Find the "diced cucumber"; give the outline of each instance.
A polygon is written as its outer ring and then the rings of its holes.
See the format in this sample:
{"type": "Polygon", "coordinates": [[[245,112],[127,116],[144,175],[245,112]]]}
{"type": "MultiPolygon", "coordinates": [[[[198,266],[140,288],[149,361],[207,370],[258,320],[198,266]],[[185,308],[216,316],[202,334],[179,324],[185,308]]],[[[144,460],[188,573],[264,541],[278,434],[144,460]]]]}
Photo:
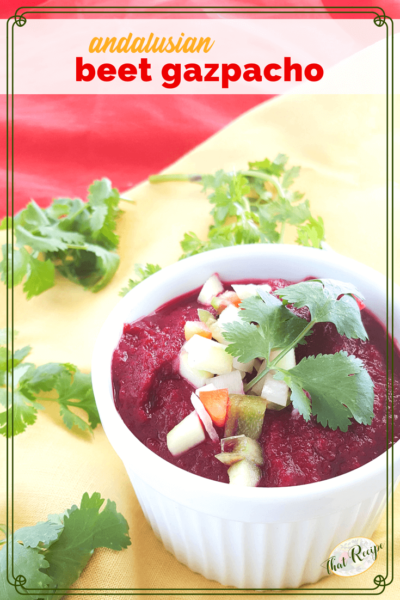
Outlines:
{"type": "Polygon", "coordinates": [[[208,371],[196,369],[190,366],[188,360],[188,355],[186,351],[181,351],[179,358],[179,371],[180,375],[192,384],[196,388],[206,385],[207,379],[211,377],[212,373],[208,371]]]}
{"type": "MultiPolygon", "coordinates": [[[[296,365],[295,352],[293,348],[277,363],[276,367],[286,370],[290,370],[290,369],[295,367],[296,365]]],[[[270,352],[270,358],[269,356],[270,363],[281,353],[282,349],[275,349],[270,352]]]]}
{"type": "Polygon", "coordinates": [[[209,327],[212,333],[212,337],[217,341],[223,344],[227,345],[227,341],[225,339],[223,335],[222,330],[217,320],[209,325],[209,327]]]}
{"type": "Polygon", "coordinates": [[[255,440],[244,435],[240,435],[238,436],[234,436],[227,438],[221,439],[221,449],[223,454],[237,454],[244,458],[251,461],[260,466],[264,464],[262,449],[259,443],[255,440]]]}
{"type": "Polygon", "coordinates": [[[209,371],[211,374],[222,375],[232,371],[233,357],[225,351],[226,346],[212,340],[204,338],[195,334],[185,345],[185,349],[188,354],[188,363],[191,368],[209,371]]]}
{"type": "Polygon", "coordinates": [[[193,411],[172,429],[167,435],[167,446],[170,452],[175,456],[183,453],[202,442],[206,439],[204,431],[196,411],[193,411]]]}
{"type": "Polygon", "coordinates": [[[226,465],[232,465],[237,462],[241,461],[244,457],[239,453],[227,452],[225,453],[220,453],[214,456],[216,457],[220,462],[226,465]]]}
{"type": "Polygon", "coordinates": [[[230,484],[245,487],[256,487],[261,479],[261,469],[252,462],[246,459],[237,462],[231,466],[228,470],[230,484]]]}
{"type": "Polygon", "coordinates": [[[223,291],[223,286],[217,274],[213,274],[205,283],[202,288],[198,297],[198,302],[207,305],[211,305],[211,299],[216,296],[223,291]]]}
{"type": "Polygon", "coordinates": [[[205,323],[209,328],[211,324],[216,322],[216,318],[208,311],[203,309],[198,309],[198,316],[200,321],[204,323],[205,323]]]}

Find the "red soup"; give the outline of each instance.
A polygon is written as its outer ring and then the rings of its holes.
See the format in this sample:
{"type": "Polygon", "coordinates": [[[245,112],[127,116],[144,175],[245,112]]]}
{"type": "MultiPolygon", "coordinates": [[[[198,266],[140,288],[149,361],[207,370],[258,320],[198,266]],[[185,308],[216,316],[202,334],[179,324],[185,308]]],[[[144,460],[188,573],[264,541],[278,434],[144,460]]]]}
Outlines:
{"type": "MultiPolygon", "coordinates": [[[[150,315],[126,326],[112,359],[112,377],[116,407],[126,425],[139,440],[155,453],[172,464],[197,475],[217,481],[228,483],[227,467],[214,457],[221,449],[207,435],[205,441],[178,456],[173,456],[167,448],[167,433],[194,410],[190,398],[195,388],[178,373],[177,358],[185,341],[184,328],[186,321],[198,321],[197,310],[206,308],[197,301],[199,289],[169,302],[150,315]]],[[[374,384],[374,419],[369,427],[353,421],[347,432],[325,428],[313,417],[307,422],[291,404],[279,411],[266,411],[260,440],[265,460],[259,487],[272,487],[302,485],[331,478],[353,470],[371,461],[386,450],[387,404],[386,332],[383,326],[367,308],[362,313],[362,320],[369,337],[368,341],[349,339],[339,334],[332,323],[321,323],[314,326],[312,335],[307,338],[307,344],[296,347],[296,362],[307,356],[321,354],[333,354],[342,350],[361,359],[374,384]]],[[[395,441],[400,437],[399,417],[400,400],[399,353],[395,350],[393,393],[395,441]]],[[[280,279],[266,280],[273,290],[292,284],[280,279]]],[[[297,314],[308,317],[308,309],[298,309],[297,314]]],[[[224,430],[216,428],[222,439],[224,430]]],[[[225,289],[231,289],[229,284],[224,284],[225,289]]]]}

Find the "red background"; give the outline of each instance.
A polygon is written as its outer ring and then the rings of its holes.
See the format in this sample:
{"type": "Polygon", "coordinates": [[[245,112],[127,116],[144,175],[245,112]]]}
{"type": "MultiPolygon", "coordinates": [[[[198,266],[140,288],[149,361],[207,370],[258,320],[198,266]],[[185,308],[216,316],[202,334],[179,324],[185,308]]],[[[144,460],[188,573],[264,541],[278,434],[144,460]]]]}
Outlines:
{"type": "MultiPolygon", "coordinates": [[[[43,206],[48,205],[53,197],[66,196],[85,197],[87,186],[96,178],[106,176],[122,191],[164,168],[244,112],[272,96],[190,96],[186,95],[156,96],[89,95],[85,96],[53,95],[16,95],[15,100],[15,177],[15,211],[20,210],[32,197],[43,206]]],[[[9,18],[19,6],[112,6],[196,6],[197,2],[171,0],[162,2],[142,1],[87,0],[63,2],[51,0],[43,3],[33,0],[3,0],[0,7],[0,18],[9,18]]],[[[300,2],[252,1],[240,0],[207,2],[203,0],[200,5],[233,7],[244,6],[309,6],[346,6],[346,2],[334,0],[304,0],[300,2]]],[[[5,96],[0,96],[0,125],[2,138],[0,164],[0,184],[5,192],[6,172],[6,141],[5,96]]],[[[400,2],[396,0],[378,2],[392,18],[400,18],[400,2]]],[[[377,6],[373,0],[352,0],[349,6],[377,6]]],[[[323,15],[317,18],[340,18],[340,15],[323,15]]],[[[3,216],[6,210],[5,200],[0,209],[3,216]]]]}

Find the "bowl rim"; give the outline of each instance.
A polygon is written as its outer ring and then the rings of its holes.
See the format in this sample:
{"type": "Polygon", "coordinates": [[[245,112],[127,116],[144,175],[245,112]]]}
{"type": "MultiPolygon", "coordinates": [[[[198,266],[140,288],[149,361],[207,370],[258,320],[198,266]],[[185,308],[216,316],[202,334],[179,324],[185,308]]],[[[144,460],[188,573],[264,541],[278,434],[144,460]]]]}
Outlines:
{"type": "MultiPolygon", "coordinates": [[[[300,246],[285,244],[252,244],[217,249],[193,256],[169,265],[139,284],[120,300],[108,316],[101,329],[95,344],[92,362],[92,380],[96,402],[105,432],[111,444],[124,462],[126,451],[121,449],[124,441],[129,441],[133,451],[147,463],[147,469],[140,471],[143,477],[156,486],[152,469],[160,468],[159,475],[165,481],[172,478],[183,487],[191,489],[193,493],[203,491],[218,496],[264,502],[282,500],[296,503],[304,497],[326,497],[327,494],[348,491],[349,488],[356,488],[367,480],[373,479],[385,472],[392,460],[390,449],[364,465],[344,474],[321,481],[296,486],[243,488],[208,479],[189,472],[167,461],[149,449],[129,430],[116,409],[114,399],[105,390],[111,379],[111,364],[108,373],[100,367],[99,357],[104,353],[108,330],[117,323],[124,323],[124,315],[137,297],[150,294],[158,287],[168,282],[171,275],[176,276],[182,275],[187,271],[206,262],[211,265],[219,259],[230,258],[243,253],[249,258],[262,254],[274,255],[284,257],[297,256],[329,259],[328,262],[350,267],[367,279],[371,277],[381,290],[386,288],[385,276],[364,264],[335,252],[300,246]]],[[[393,314],[400,315],[400,287],[394,284],[393,314]]],[[[393,458],[396,463],[400,462],[400,440],[393,445],[393,458]]],[[[210,274],[218,270],[218,264],[210,270],[210,274]]]]}

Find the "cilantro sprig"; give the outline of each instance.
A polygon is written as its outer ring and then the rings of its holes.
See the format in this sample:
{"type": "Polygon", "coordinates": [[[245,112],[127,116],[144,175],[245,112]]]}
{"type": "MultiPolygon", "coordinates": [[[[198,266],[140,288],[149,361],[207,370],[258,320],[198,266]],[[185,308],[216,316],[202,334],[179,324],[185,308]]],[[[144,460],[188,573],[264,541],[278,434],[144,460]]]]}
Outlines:
{"type": "Polygon", "coordinates": [[[24,432],[28,426],[34,424],[37,418],[38,410],[43,410],[43,406],[38,400],[58,402],[60,409],[60,414],[65,425],[70,429],[75,426],[84,431],[92,432],[100,422],[92,388],[90,374],[82,373],[74,365],[67,363],[50,363],[37,367],[33,363],[23,362],[31,350],[30,345],[16,351],[6,350],[5,330],[0,330],[0,435],[11,437],[12,433],[11,423],[13,415],[13,426],[14,436],[24,432]],[[87,413],[88,422],[73,412],[77,408],[81,409],[87,413]],[[40,397],[41,392],[55,392],[57,396],[40,397]],[[12,390],[14,395],[14,410],[12,404],[11,394],[12,390]]]}
{"type": "Polygon", "coordinates": [[[306,343],[306,336],[310,334],[315,323],[332,322],[340,334],[349,338],[367,340],[368,336],[362,322],[359,307],[354,297],[364,298],[353,285],[329,279],[322,279],[303,282],[277,290],[271,295],[258,288],[259,296],[244,300],[241,304],[240,321],[226,324],[223,330],[224,337],[229,344],[225,350],[245,363],[255,358],[265,358],[266,366],[245,388],[246,392],[272,369],[275,379],[284,381],[291,390],[291,397],[293,405],[307,421],[314,415],[322,426],[347,431],[353,417],[357,422],[370,425],[374,416],[373,409],[374,396],[373,383],[361,360],[342,351],[335,354],[312,356],[305,358],[293,368],[286,370],[278,366],[283,357],[299,344],[306,343]],[[296,316],[288,309],[287,304],[297,307],[307,307],[310,312],[310,322],[296,316]],[[270,360],[271,349],[282,350],[274,359],[270,360]]]}
{"type": "MultiPolygon", "coordinates": [[[[9,537],[8,543],[0,552],[0,597],[5,600],[15,600],[20,597],[22,592],[8,582],[7,571],[7,552],[9,561],[13,560],[15,574],[23,574],[26,579],[24,586],[29,589],[37,589],[35,596],[48,600],[54,597],[54,593],[57,589],[66,590],[76,581],[91,558],[96,548],[104,547],[117,551],[127,548],[131,544],[128,524],[123,515],[117,512],[115,503],[109,499],[101,512],[104,501],[99,493],[95,492],[90,497],[86,492],[82,497],[80,506],[75,505],[60,514],[49,515],[47,521],[38,523],[34,526],[23,527],[15,532],[13,538],[9,537]]],[[[1,531],[6,535],[6,527],[0,527],[1,531]]],[[[7,541],[2,539],[0,545],[7,541]]]]}
{"type": "MultiPolygon", "coordinates": [[[[119,208],[120,196],[117,189],[111,187],[111,182],[104,178],[90,185],[87,203],[77,198],[72,199],[64,198],[55,199],[48,208],[42,209],[32,200],[26,207],[14,216],[15,243],[9,246],[8,253],[6,244],[2,246],[3,256],[0,266],[1,280],[6,283],[8,274],[8,283],[15,286],[22,283],[27,299],[40,294],[54,286],[56,269],[65,277],[91,291],[96,292],[104,288],[113,277],[119,265],[119,256],[115,251],[118,245],[119,239],[115,231],[117,219],[122,212],[119,208]]],[[[0,229],[11,228],[11,218],[5,218],[0,225],[0,229]]]]}
{"type": "Polygon", "coordinates": [[[120,296],[125,296],[126,294],[140,283],[149,277],[153,274],[161,270],[161,266],[148,263],[146,264],[136,264],[134,267],[134,271],[137,278],[136,280],[130,279],[129,278],[127,286],[121,289],[119,293],[120,296]]]}
{"type": "Polygon", "coordinates": [[[288,157],[280,153],[272,162],[267,158],[262,161],[250,162],[248,170],[236,172],[217,171],[214,175],[184,174],[153,175],[148,178],[151,183],[160,183],[172,181],[186,181],[203,184],[203,192],[211,191],[208,197],[213,207],[211,213],[215,222],[210,226],[207,240],[203,241],[193,232],[186,233],[181,243],[184,258],[213,249],[241,244],[266,243],[282,243],[286,224],[297,227],[297,244],[319,248],[324,238],[324,225],[321,217],[315,218],[311,215],[309,201],[300,193],[290,189],[299,173],[300,167],[287,167],[288,157]]]}

